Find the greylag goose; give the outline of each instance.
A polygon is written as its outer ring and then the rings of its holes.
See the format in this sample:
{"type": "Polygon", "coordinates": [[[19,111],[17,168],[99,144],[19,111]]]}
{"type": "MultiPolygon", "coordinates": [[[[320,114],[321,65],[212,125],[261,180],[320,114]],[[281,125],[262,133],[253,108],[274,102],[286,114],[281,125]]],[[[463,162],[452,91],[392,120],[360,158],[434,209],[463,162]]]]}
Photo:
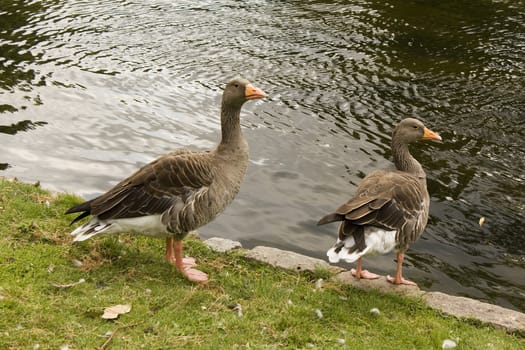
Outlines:
{"type": "Polygon", "coordinates": [[[243,136],[240,125],[240,113],[242,105],[247,101],[266,97],[265,92],[243,79],[236,79],[227,84],[222,95],[221,118],[221,141],[214,150],[202,152],[179,150],[165,155],[146,165],[102,195],[71,208],[66,213],[82,213],[73,220],[72,224],[87,216],[92,215],[90,220],[73,231],[74,241],[83,241],[97,234],[121,233],[125,232],[157,237],[166,238],[166,248],[165,259],[176,266],[177,270],[190,280],[196,282],[204,282],[208,280],[207,274],[194,268],[195,262],[194,258],[183,258],[182,249],[182,240],[190,232],[210,222],[230,204],[239,190],[247,169],[248,161],[248,146],[243,136]]]}
{"type": "Polygon", "coordinates": [[[387,276],[387,280],[394,284],[417,285],[402,277],[402,264],[408,245],[416,241],[422,234],[427,222],[430,202],[426,182],[426,175],[421,165],[409,152],[409,144],[422,140],[442,140],[439,135],[425,127],[421,121],[410,117],[401,121],[393,131],[391,146],[396,170],[380,170],[372,172],[363,179],[352,198],[333,213],[327,215],[319,220],[318,225],[340,221],[337,243],[326,253],[330,262],[335,263],[341,260],[351,263],[357,260],[357,268],[350,271],[355,278],[374,279],[380,276],[362,269],[362,257],[366,255],[387,253],[394,249],[397,253],[397,271],[395,277],[387,276]]]}

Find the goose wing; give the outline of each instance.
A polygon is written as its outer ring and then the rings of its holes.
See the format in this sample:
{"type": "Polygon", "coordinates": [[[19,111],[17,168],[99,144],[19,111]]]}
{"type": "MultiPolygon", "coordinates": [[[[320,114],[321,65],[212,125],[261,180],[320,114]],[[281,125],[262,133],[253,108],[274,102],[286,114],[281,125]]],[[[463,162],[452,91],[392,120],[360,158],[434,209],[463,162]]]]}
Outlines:
{"type": "Polygon", "coordinates": [[[213,182],[215,175],[209,152],[178,151],[166,155],[148,164],[101,196],[69,209],[66,213],[84,212],[72,221],[73,223],[88,215],[93,215],[103,220],[108,219],[129,218],[162,213],[178,202],[185,203],[199,193],[206,191],[213,182]]]}
{"type": "Polygon", "coordinates": [[[340,230],[340,239],[344,240],[348,235],[353,234],[362,226],[374,226],[389,230],[397,230],[397,237],[398,245],[405,246],[417,239],[424,229],[428,216],[428,193],[417,177],[407,173],[396,171],[376,171],[367,176],[360,184],[354,197],[340,207],[333,213],[326,216],[320,220],[320,224],[333,221],[345,221],[344,229],[340,230]]]}

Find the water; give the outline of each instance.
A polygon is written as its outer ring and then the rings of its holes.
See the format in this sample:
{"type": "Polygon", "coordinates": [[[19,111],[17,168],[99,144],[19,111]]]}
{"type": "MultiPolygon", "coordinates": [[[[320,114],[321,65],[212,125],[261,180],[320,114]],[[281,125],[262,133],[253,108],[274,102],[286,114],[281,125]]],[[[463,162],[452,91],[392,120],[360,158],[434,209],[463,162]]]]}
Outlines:
{"type": "MultiPolygon", "coordinates": [[[[175,1],[168,0],[0,1],[0,174],[30,181],[40,180],[45,188],[76,193],[89,198],[101,193],[142,165],[167,152],[182,147],[201,149],[212,148],[219,138],[219,105],[222,86],[233,77],[244,76],[270,94],[268,100],[245,104],[241,121],[251,149],[249,171],[237,199],[220,218],[200,230],[203,237],[220,236],[241,241],[246,248],[260,244],[288,249],[322,258],[335,239],[337,226],[316,227],[315,221],[347,200],[361,179],[370,171],[390,165],[389,141],[392,126],[403,117],[417,116],[445,139],[441,144],[421,144],[412,151],[426,168],[432,204],[429,223],[423,237],[409,249],[404,272],[424,289],[468,296],[525,312],[525,261],[524,252],[525,170],[525,1],[516,1],[318,1],[175,1]],[[487,219],[481,228],[478,223],[480,216],[487,219]]],[[[394,254],[365,259],[365,267],[382,274],[394,273],[394,254]]]]}

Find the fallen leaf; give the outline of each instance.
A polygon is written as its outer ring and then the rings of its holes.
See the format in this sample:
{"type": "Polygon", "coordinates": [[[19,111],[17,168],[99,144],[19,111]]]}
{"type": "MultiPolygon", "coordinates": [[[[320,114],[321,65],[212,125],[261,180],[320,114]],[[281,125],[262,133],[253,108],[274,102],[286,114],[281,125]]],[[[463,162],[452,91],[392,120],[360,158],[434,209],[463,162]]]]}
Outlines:
{"type": "Polygon", "coordinates": [[[121,314],[129,313],[131,310],[131,305],[127,304],[118,304],[120,305],[115,305],[104,309],[104,313],[101,317],[104,319],[116,319],[121,314]]]}
{"type": "Polygon", "coordinates": [[[67,284],[60,284],[53,282],[49,282],[49,284],[55,287],[60,288],[67,288],[72,287],[74,286],[85,282],[85,279],[82,278],[77,281],[78,282],[74,282],[67,284]]]}
{"type": "Polygon", "coordinates": [[[479,220],[479,226],[482,227],[485,221],[485,217],[481,217],[479,220]]]}

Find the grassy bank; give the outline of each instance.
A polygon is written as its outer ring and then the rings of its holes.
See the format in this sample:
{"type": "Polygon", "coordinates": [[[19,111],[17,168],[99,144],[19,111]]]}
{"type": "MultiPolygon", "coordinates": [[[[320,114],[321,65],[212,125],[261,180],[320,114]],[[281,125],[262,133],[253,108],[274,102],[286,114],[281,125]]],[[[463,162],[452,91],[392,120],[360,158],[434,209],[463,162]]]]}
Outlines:
{"type": "Polygon", "coordinates": [[[277,270],[263,264],[246,260],[239,251],[225,254],[214,253],[198,240],[187,239],[187,253],[198,258],[199,268],[210,274],[210,282],[204,285],[193,284],[180,277],[172,266],[162,260],[163,241],[151,238],[128,236],[98,237],[79,244],[72,244],[64,211],[81,199],[71,195],[52,195],[37,186],[0,180],[0,349],[7,349],[109,349],[297,349],[306,348],[329,349],[440,349],[445,338],[456,341],[459,349],[524,349],[524,340],[488,326],[443,316],[416,300],[360,290],[325,281],[319,289],[318,279],[327,275],[321,272],[316,276],[277,270]],[[116,320],[101,319],[104,308],[117,304],[129,304],[133,309],[116,320]],[[373,308],[379,309],[379,313],[369,312],[373,308]]]}

